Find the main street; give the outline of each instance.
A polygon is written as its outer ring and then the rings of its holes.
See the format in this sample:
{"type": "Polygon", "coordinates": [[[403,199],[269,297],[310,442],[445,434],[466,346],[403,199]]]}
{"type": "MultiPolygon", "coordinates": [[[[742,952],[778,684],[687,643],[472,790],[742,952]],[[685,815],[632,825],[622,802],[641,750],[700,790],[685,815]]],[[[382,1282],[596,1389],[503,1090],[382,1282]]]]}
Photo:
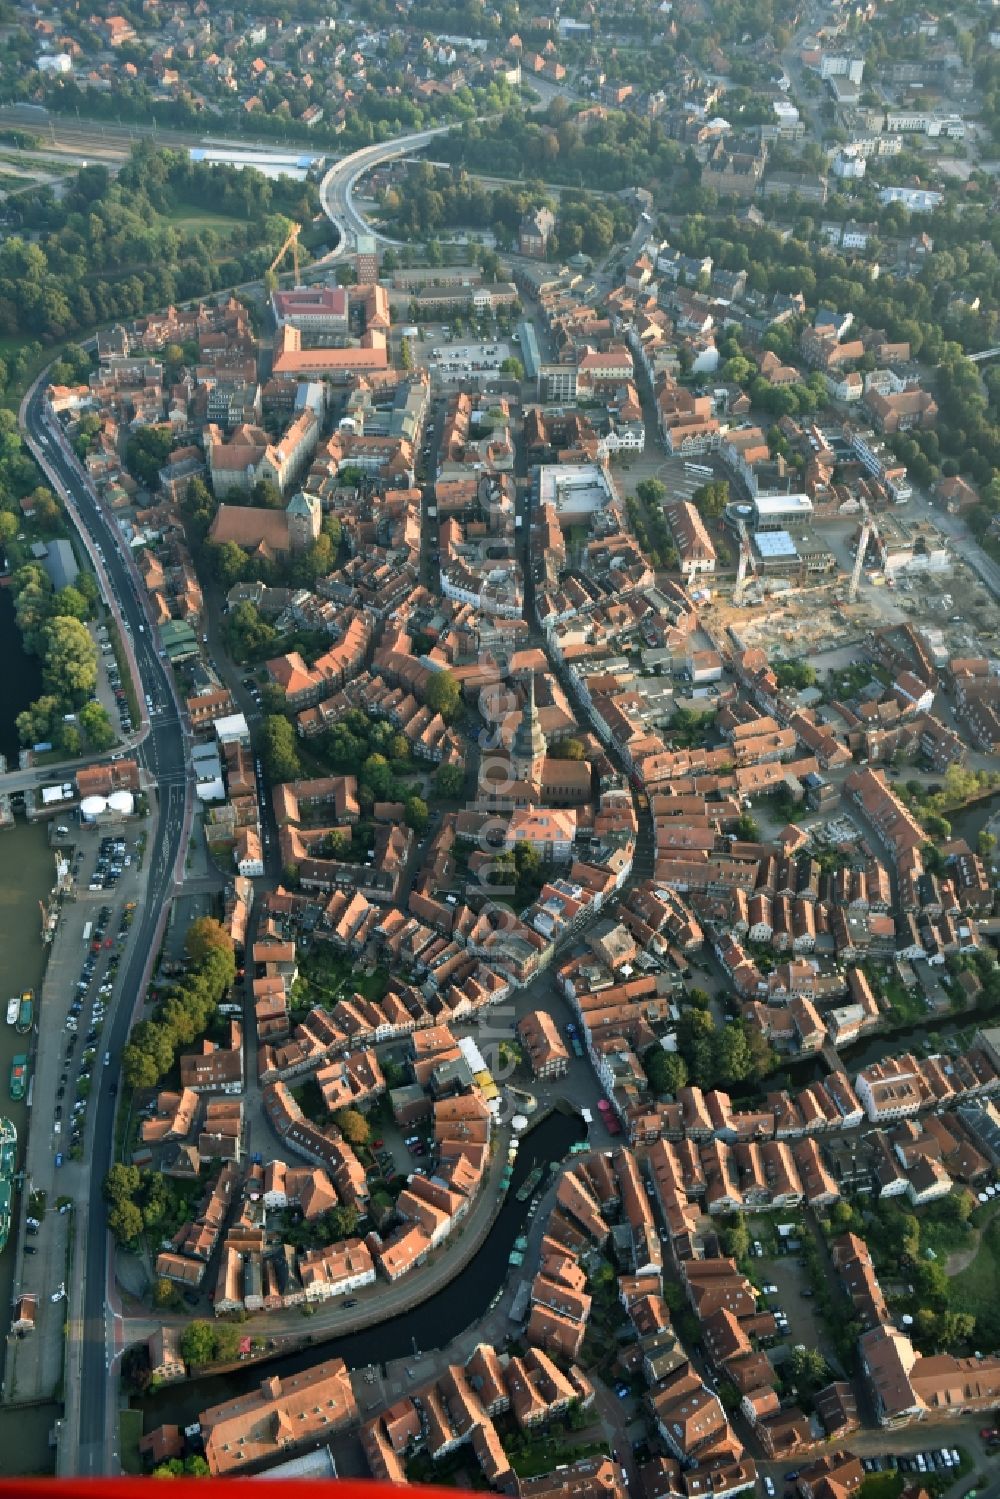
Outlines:
{"type": "MultiPolygon", "coordinates": [[[[114,1065],[97,1070],[85,1213],[77,1221],[87,1224],[84,1239],[77,1249],[77,1264],[82,1266],[82,1284],[70,1292],[79,1298],[80,1347],[67,1347],[67,1358],[75,1357],[78,1383],[67,1401],[67,1421],[78,1412],[78,1431],[68,1430],[63,1437],[77,1474],[94,1475],[108,1471],[109,1402],[114,1384],[107,1357],[107,1316],[112,1262],[101,1183],[113,1160],[115,1128],[115,1083],[137,1000],[141,996],[158,942],[161,919],[174,892],[175,876],[183,850],[188,788],[184,730],[176,706],[172,683],[157,650],[138,581],[117,527],[106,517],[61,439],[57,424],[50,426],[46,418],[43,382],[39,381],[22,406],[21,419],[31,448],[53,485],[73,501],[92,542],[101,547],[103,568],[131,643],[138,671],[140,695],[148,694],[154,706],[140,755],[159,787],[158,809],[148,849],[146,898],[140,904],[118,985],[119,1002],[109,1014],[105,1035],[114,1065]]],[[[57,1040],[43,1035],[42,1046],[57,1040]]],[[[111,1415],[118,1408],[111,1397],[111,1415]]]]}

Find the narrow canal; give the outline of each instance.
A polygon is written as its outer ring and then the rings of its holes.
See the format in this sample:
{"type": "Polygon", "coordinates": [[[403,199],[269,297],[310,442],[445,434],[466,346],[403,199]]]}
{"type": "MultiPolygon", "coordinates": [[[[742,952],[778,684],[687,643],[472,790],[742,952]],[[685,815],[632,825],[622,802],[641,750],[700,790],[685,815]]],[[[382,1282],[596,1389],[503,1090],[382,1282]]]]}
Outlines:
{"type": "MultiPolygon", "coordinates": [[[[225,1374],[168,1387],[135,1403],[143,1410],[146,1431],[166,1421],[183,1425],[196,1420],[202,1409],[258,1387],[263,1371],[281,1376],[289,1375],[333,1357],[342,1357],[351,1368],[397,1359],[443,1346],[483,1316],[509,1276],[509,1253],[526,1220],[531,1201],[518,1202],[515,1191],[536,1164],[562,1161],[572,1144],[585,1137],[585,1128],[578,1116],[554,1112],[521,1142],[511,1189],[483,1247],[447,1287],[410,1312],[357,1333],[320,1342],[300,1352],[225,1374]]],[[[246,1325],[266,1333],[266,1318],[246,1325]]]]}
{"type": "MultiPolygon", "coordinates": [[[[21,817],[12,829],[0,830],[0,1112],[10,1118],[18,1130],[18,1164],[23,1166],[28,1114],[26,1102],[12,1103],[9,1094],[9,1075],[13,1055],[27,1050],[26,1040],[5,1024],[6,998],[32,987],[39,994],[45,963],[39,904],[53,884],[54,868],[44,825],[28,826],[21,817]]],[[[19,745],[15,718],[43,689],[39,662],[23,650],[10,591],[0,587],[0,655],[3,689],[0,699],[0,750],[15,769],[19,745]]],[[[60,1408],[51,1405],[22,1410],[0,1407],[0,1476],[19,1476],[53,1471],[53,1456],[47,1440],[60,1408]]],[[[12,1296],[15,1244],[13,1233],[0,1259],[0,1335],[5,1334],[12,1296]]],[[[15,1195],[12,1214],[16,1225],[21,1201],[15,1195]]],[[[3,1335],[0,1350],[1,1361],[7,1344],[3,1335]]]]}
{"type": "Polygon", "coordinates": [[[25,652],[16,622],[13,595],[9,588],[0,587],[0,660],[3,664],[3,690],[0,699],[0,751],[7,759],[9,768],[16,769],[20,745],[15,724],[17,715],[31,704],[43,691],[41,664],[38,658],[25,652]]]}

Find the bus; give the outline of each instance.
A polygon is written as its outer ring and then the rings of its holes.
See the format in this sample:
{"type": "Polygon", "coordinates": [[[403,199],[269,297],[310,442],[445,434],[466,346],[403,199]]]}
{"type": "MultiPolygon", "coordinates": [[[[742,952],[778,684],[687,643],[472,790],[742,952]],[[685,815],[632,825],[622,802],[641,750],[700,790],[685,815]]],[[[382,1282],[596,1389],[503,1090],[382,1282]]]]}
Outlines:
{"type": "Polygon", "coordinates": [[[684,466],[684,472],[700,478],[712,479],[713,475],[713,471],[711,467],[706,465],[685,461],[684,466]]]}
{"type": "Polygon", "coordinates": [[[92,921],[88,921],[85,925],[83,931],[83,940],[85,944],[89,943],[93,929],[93,925],[92,921]]]}

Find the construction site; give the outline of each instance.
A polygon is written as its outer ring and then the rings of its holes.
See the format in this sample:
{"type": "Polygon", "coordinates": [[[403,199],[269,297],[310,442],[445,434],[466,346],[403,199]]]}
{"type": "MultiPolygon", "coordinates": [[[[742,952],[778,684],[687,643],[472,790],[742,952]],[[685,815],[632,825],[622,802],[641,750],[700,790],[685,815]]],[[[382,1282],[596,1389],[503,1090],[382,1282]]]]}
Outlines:
{"type": "Polygon", "coordinates": [[[864,513],[859,520],[839,521],[823,528],[823,551],[836,558],[832,570],[818,574],[801,564],[778,572],[766,565],[767,542],[762,559],[759,541],[774,533],[757,533],[751,537],[744,523],[739,524],[740,556],[735,581],[716,580],[711,611],[712,623],[749,647],[761,647],[772,661],[805,658],[818,667],[849,658],[870,630],[907,620],[940,634],[942,651],[952,654],[983,655],[986,641],[996,637],[996,610],[984,585],[960,557],[948,552],[934,527],[925,522],[909,524],[892,515],[876,519],[864,513]]]}

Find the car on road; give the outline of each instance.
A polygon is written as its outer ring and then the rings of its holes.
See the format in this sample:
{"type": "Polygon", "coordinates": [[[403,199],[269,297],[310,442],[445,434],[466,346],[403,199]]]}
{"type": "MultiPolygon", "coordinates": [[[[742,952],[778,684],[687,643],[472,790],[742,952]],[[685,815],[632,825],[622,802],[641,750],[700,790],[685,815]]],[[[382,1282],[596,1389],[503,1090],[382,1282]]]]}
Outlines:
{"type": "Polygon", "coordinates": [[[64,1160],[63,1154],[59,1151],[55,1156],[54,1161],[54,1165],[57,1169],[62,1167],[64,1160]]]}
{"type": "Polygon", "coordinates": [[[343,1303],[344,1309],[350,1309],[358,1305],[358,1300],[355,1298],[349,1298],[343,1303]]]}
{"type": "Polygon", "coordinates": [[[764,1481],[765,1489],[768,1499],[774,1499],[775,1493],[775,1486],[772,1478],[765,1476],[764,1481]]]}

